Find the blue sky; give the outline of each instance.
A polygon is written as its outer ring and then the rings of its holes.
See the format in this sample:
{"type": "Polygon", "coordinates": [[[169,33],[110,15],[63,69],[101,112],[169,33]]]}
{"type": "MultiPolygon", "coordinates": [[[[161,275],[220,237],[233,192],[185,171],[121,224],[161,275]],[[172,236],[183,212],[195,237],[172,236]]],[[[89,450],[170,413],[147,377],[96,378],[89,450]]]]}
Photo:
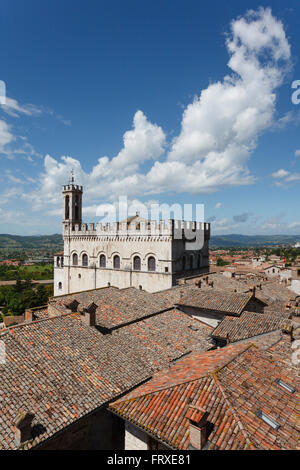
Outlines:
{"type": "Polygon", "coordinates": [[[292,103],[292,83],[300,78],[300,2],[296,0],[260,2],[253,1],[129,0],[90,1],[74,0],[2,0],[0,4],[0,79],[6,83],[6,106],[0,106],[0,233],[29,234],[57,233],[61,231],[61,185],[67,181],[73,167],[78,182],[84,185],[84,221],[97,221],[97,207],[117,201],[119,196],[126,195],[134,207],[140,203],[205,204],[205,219],[211,221],[213,233],[274,234],[283,233],[300,234],[299,194],[300,174],[300,106],[292,103]]]}

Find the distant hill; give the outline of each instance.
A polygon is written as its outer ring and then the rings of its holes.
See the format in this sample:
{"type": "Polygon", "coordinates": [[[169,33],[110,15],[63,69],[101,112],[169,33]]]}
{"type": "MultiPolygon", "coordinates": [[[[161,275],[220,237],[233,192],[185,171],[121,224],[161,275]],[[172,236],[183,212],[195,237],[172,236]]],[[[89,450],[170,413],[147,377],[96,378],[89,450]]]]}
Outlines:
{"type": "Polygon", "coordinates": [[[254,247],[263,246],[286,245],[290,244],[294,245],[298,241],[300,241],[300,235],[255,235],[251,236],[236,234],[225,235],[211,236],[210,243],[210,247],[254,247]]]}
{"type": "MultiPolygon", "coordinates": [[[[210,247],[244,247],[267,246],[290,244],[294,245],[298,241],[300,241],[300,235],[291,236],[289,235],[255,235],[251,236],[236,234],[230,234],[228,235],[223,235],[211,236],[210,243],[210,247]]],[[[0,234],[0,249],[18,250],[19,249],[57,249],[63,247],[63,240],[60,234],[33,236],[21,236],[5,234],[0,234]]]]}
{"type": "Polygon", "coordinates": [[[63,240],[60,234],[49,235],[35,236],[21,236],[5,234],[0,234],[0,249],[18,250],[19,249],[53,249],[63,246],[63,240]]]}

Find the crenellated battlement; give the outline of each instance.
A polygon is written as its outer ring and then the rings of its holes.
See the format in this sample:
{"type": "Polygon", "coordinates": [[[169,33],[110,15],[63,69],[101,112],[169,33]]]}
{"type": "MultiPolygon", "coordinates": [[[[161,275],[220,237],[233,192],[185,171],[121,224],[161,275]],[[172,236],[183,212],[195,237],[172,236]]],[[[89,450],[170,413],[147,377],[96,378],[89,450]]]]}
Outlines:
{"type": "MultiPolygon", "coordinates": [[[[142,221],[136,222],[134,221],[130,223],[124,222],[104,223],[74,224],[72,225],[70,233],[73,236],[79,235],[92,236],[139,235],[155,235],[174,236],[175,231],[182,230],[184,235],[184,231],[204,231],[208,236],[210,231],[210,224],[202,222],[175,220],[171,219],[167,221],[142,221]]],[[[65,225],[65,232],[68,232],[68,225],[65,225]]]]}

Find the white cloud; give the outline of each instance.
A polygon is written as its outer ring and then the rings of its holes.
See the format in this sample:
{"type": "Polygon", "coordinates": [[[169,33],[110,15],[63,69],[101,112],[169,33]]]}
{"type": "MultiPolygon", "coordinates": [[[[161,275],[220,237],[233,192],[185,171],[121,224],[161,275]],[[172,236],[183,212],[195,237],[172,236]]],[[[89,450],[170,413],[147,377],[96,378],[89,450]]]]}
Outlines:
{"type": "Polygon", "coordinates": [[[222,204],[223,203],[219,202],[215,205],[215,209],[217,209],[221,208],[222,204]]]}
{"type": "MultiPolygon", "coordinates": [[[[180,134],[173,140],[167,163],[162,164],[168,169],[170,162],[181,162],[176,171],[181,172],[186,168],[189,173],[194,173],[192,191],[202,192],[210,189],[215,190],[226,185],[245,184],[253,182],[253,178],[249,174],[245,165],[257,143],[257,139],[261,133],[272,125],[274,116],[276,96],[275,91],[283,81],[290,56],[290,48],[282,24],[272,16],[270,9],[261,8],[256,12],[252,11],[231,23],[231,33],[228,37],[226,43],[230,58],[228,65],[232,72],[231,76],[226,76],[222,82],[213,83],[184,110],[180,134]]],[[[190,181],[180,185],[188,190],[190,181]]],[[[158,169],[162,171],[162,166],[158,169]]]]}
{"type": "Polygon", "coordinates": [[[281,169],[277,171],[273,173],[272,172],[272,177],[275,178],[285,178],[288,174],[289,176],[289,172],[283,169],[281,169]]]}
{"type": "Polygon", "coordinates": [[[297,157],[300,156],[300,150],[296,150],[295,153],[296,158],[297,157]]]}
{"type": "Polygon", "coordinates": [[[2,107],[3,111],[12,117],[19,117],[22,113],[23,115],[32,116],[39,115],[43,112],[38,107],[32,104],[27,104],[23,105],[19,104],[17,100],[7,97],[6,98],[6,103],[2,105],[2,107]]]}
{"type": "Polygon", "coordinates": [[[272,176],[276,179],[280,179],[280,181],[275,181],[275,185],[279,187],[284,187],[289,185],[289,183],[293,183],[299,181],[300,181],[300,173],[290,173],[289,171],[282,169],[281,169],[276,172],[272,173],[272,176]]]}

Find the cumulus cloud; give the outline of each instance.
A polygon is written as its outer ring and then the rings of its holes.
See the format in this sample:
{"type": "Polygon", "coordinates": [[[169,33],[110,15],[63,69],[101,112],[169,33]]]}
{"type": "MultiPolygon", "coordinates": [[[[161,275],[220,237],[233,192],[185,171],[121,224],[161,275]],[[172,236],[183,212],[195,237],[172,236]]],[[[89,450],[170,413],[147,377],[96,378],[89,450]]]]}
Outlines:
{"type": "MultiPolygon", "coordinates": [[[[187,106],[183,113],[179,135],[171,141],[168,150],[166,146],[166,136],[161,127],[149,121],[142,111],[137,111],[133,120],[133,128],[125,133],[123,147],[119,153],[111,159],[107,156],[101,157],[90,173],[84,172],[79,161],[71,157],[63,157],[59,162],[48,155],[45,159],[45,170],[41,178],[41,184],[48,194],[48,201],[57,202],[59,195],[59,185],[67,181],[71,168],[75,169],[77,180],[85,186],[87,200],[105,199],[114,200],[122,193],[132,198],[166,192],[209,193],[223,188],[253,183],[255,179],[250,173],[247,167],[247,162],[256,147],[259,136],[273,125],[276,108],[276,91],[283,81],[290,66],[290,47],[282,23],[273,16],[270,8],[260,8],[256,11],[250,10],[243,16],[232,21],[226,43],[229,59],[228,63],[229,73],[222,80],[211,84],[187,106]],[[144,162],[150,164],[149,172],[144,170],[144,162]]],[[[36,204],[36,193],[31,195],[36,204]]],[[[43,203],[39,197],[39,204],[43,203]]]]}
{"type": "Polygon", "coordinates": [[[219,202],[215,205],[215,209],[217,209],[221,208],[222,204],[223,203],[219,202]]]}
{"type": "Polygon", "coordinates": [[[82,168],[80,161],[69,156],[63,156],[59,162],[47,154],[44,161],[44,172],[40,179],[43,192],[40,196],[40,189],[23,197],[35,201],[35,206],[38,210],[45,204],[57,203],[60,196],[60,187],[69,180],[72,169],[75,173],[76,180],[85,186],[87,200],[107,199],[114,200],[120,195],[126,194],[130,197],[138,193],[143,195],[145,181],[143,175],[138,173],[140,165],[145,161],[150,159],[155,160],[163,154],[166,141],[166,137],[161,127],[151,123],[141,111],[136,111],[133,121],[133,128],[125,133],[123,137],[124,145],[119,154],[110,160],[107,156],[100,158],[90,173],[86,173],[82,168]]]}
{"type": "Polygon", "coordinates": [[[228,65],[232,73],[224,78],[222,82],[212,83],[184,110],[180,135],[174,138],[166,166],[171,162],[178,162],[197,173],[193,178],[199,183],[193,185],[193,189],[198,187],[198,191],[217,188],[228,185],[252,183],[253,179],[249,174],[245,165],[256,145],[259,135],[273,124],[276,97],[275,91],[281,84],[289,65],[290,47],[286,38],[282,23],[272,16],[271,10],[260,8],[257,12],[249,11],[245,16],[231,22],[231,33],[228,35],[226,43],[230,58],[228,65]]]}
{"type": "Polygon", "coordinates": [[[289,176],[289,172],[283,169],[281,169],[273,173],[272,174],[273,178],[280,178],[278,179],[285,178],[288,174],[289,176]]]}

